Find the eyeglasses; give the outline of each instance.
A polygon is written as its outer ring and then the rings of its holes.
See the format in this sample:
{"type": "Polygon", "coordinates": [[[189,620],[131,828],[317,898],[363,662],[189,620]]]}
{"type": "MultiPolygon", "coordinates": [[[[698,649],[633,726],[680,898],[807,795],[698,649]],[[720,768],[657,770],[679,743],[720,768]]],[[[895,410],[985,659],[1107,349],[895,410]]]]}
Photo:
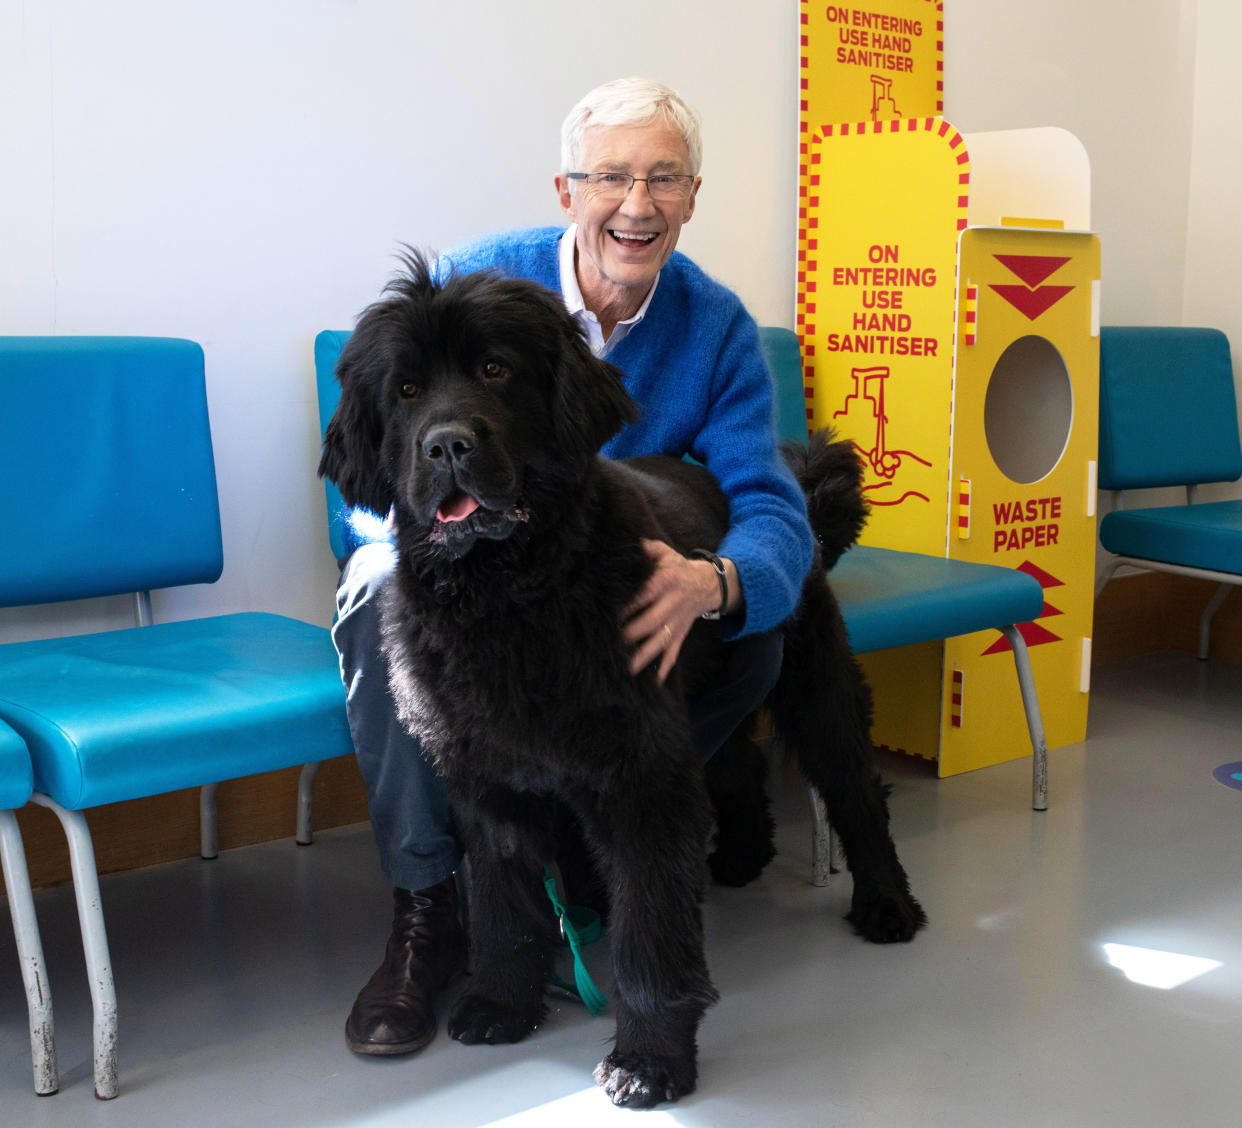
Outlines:
{"type": "Polygon", "coordinates": [[[621,199],[628,195],[636,181],[644,182],[651,197],[656,200],[684,200],[690,196],[696,177],[688,174],[659,174],[642,178],[623,172],[569,172],[567,178],[582,181],[591,194],[604,199],[621,199]]]}

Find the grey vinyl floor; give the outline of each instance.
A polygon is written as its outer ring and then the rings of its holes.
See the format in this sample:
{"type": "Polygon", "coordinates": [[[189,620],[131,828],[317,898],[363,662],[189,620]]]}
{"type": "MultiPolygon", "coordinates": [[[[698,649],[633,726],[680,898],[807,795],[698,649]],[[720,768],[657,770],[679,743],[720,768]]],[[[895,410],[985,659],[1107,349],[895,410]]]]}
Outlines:
{"type": "MultiPolygon", "coordinates": [[[[282,841],[104,878],[102,883],[121,1021],[121,1096],[96,1102],[90,1079],[89,1002],[70,889],[36,894],[56,1012],[62,1091],[47,1098],[33,1095],[22,990],[10,930],[0,924],[0,1124],[8,1128],[105,1126],[319,1128],[595,1125],[640,1116],[645,1126],[1097,1126],[1242,1126],[1242,791],[1230,786],[1242,760],[1242,670],[1162,655],[1096,671],[1087,741],[1051,753],[1051,808],[1042,815],[1029,811],[1029,759],[940,781],[920,762],[886,758],[896,839],[931,924],[911,945],[871,946],[854,937],[842,919],[850,898],[848,874],[823,890],[809,886],[809,820],[797,782],[777,777],[780,855],[759,882],[743,890],[711,889],[706,904],[709,961],[723,997],[701,1027],[700,1090],[677,1105],[639,1114],[613,1109],[589,1078],[608,1041],[611,1024],[568,1001],[554,1001],[547,1024],[519,1046],[468,1048],[441,1037],[415,1058],[357,1059],[345,1047],[341,1030],[352,999],[382,953],[389,903],[366,825],[321,833],[309,849],[282,841]],[[1204,960],[1180,986],[1151,986],[1134,957],[1161,967],[1184,955],[1204,960]]],[[[605,944],[588,956],[599,981],[607,983],[605,944]]]]}

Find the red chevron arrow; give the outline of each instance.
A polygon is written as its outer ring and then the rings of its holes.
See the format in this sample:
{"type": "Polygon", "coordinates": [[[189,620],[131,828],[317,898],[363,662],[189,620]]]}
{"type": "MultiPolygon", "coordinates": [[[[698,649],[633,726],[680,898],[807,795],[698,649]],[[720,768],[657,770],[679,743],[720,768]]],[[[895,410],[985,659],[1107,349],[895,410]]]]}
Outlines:
{"type": "MultiPolygon", "coordinates": [[[[1034,622],[1019,624],[1017,628],[1028,648],[1051,642],[1061,641],[1061,637],[1034,622]]],[[[982,653],[987,655],[1009,651],[1012,647],[1007,637],[1002,634],[999,639],[982,653]]]]}
{"type": "MultiPolygon", "coordinates": [[[[1036,622],[1018,623],[1018,629],[1027,646],[1031,647],[1051,642],[1061,641],[1061,637],[1041,626],[1036,622]]],[[[1015,570],[1027,573],[1037,580],[1045,591],[1051,587],[1063,586],[1065,583],[1027,559],[1015,570]]],[[[982,653],[986,655],[1005,652],[1012,649],[1007,637],[1003,634],[982,653]]],[[[1045,601],[1037,619],[1041,620],[1063,614],[1058,608],[1045,601]]]]}
{"type": "Polygon", "coordinates": [[[1057,586],[1061,586],[1065,583],[1028,560],[1017,566],[1016,570],[1032,576],[1039,582],[1041,587],[1045,589],[1057,586]]]}
{"type": "Polygon", "coordinates": [[[1017,285],[993,285],[989,287],[1032,321],[1039,317],[1075,287],[1069,286],[1043,286],[1036,289],[1030,289],[1017,285]]]}
{"type": "Polygon", "coordinates": [[[994,255],[996,259],[1031,288],[1037,287],[1066,263],[1070,261],[1069,257],[1013,255],[994,255]]]}

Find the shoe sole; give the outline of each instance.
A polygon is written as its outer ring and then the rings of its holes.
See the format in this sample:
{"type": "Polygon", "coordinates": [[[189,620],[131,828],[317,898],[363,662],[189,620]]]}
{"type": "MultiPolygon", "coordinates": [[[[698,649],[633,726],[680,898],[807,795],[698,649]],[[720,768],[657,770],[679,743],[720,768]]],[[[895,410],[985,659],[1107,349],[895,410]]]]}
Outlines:
{"type": "Polygon", "coordinates": [[[348,1048],[356,1054],[371,1056],[400,1056],[415,1053],[428,1045],[436,1036],[437,1028],[433,1027],[428,1033],[410,1041],[398,1043],[379,1043],[358,1039],[351,1034],[347,1023],[345,1030],[345,1038],[348,1048]]]}

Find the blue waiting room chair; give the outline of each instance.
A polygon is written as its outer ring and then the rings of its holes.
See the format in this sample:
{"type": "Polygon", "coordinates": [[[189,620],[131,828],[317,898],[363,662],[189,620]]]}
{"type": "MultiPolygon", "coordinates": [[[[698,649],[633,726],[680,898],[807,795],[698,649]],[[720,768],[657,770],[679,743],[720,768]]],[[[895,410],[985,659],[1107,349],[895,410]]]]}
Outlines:
{"type": "MultiPolygon", "coordinates": [[[[149,594],[152,589],[214,582],[223,570],[223,551],[202,349],[188,340],[131,337],[0,337],[0,487],[11,528],[27,513],[31,524],[0,557],[0,608],[132,593],[138,627],[0,645],[0,717],[25,741],[33,771],[33,801],[54,811],[66,833],[94,1012],[93,1066],[96,1095],[106,1099],[117,1094],[117,1005],[91,838],[83,812],[99,805],[199,786],[204,856],[216,855],[214,789],[218,782],[352,753],[336,656],[327,629],[275,614],[249,612],[154,624],[149,594]]],[[[309,783],[314,767],[305,767],[300,781],[299,840],[309,840],[309,783]]]]}
{"type": "Polygon", "coordinates": [[[56,1093],[59,1084],[54,1035],[52,1001],[21,836],[15,812],[26,804],[32,793],[32,770],[25,742],[10,728],[0,722],[0,858],[27,1002],[35,1091],[41,1095],[56,1093]]]}
{"type": "Polygon", "coordinates": [[[1100,395],[1099,486],[1113,493],[1113,509],[1100,521],[1100,543],[1113,555],[1102,570],[1098,590],[1123,566],[1209,579],[1219,584],[1200,618],[1198,657],[1207,659],[1212,617],[1233,588],[1242,583],[1242,499],[1198,503],[1197,490],[1201,484],[1235,482],[1242,476],[1242,457],[1230,347],[1227,337],[1216,329],[1173,327],[1102,327],[1100,347],[1100,395]],[[1124,491],[1173,486],[1185,488],[1186,503],[1123,509],[1124,491]]]}
{"type": "MultiPolygon", "coordinates": [[[[1011,642],[1033,750],[1033,807],[1039,811],[1047,807],[1047,747],[1026,645],[1016,626],[1039,617],[1043,609],[1043,592],[1037,580],[1013,569],[856,545],[837,562],[830,576],[856,654],[931,641],[987,629],[1000,629],[1011,642]]],[[[796,334],[786,328],[762,327],[759,342],[774,378],[778,433],[782,439],[807,440],[807,425],[800,347],[796,334]]],[[[327,425],[340,394],[334,374],[336,362],[351,333],[324,329],[315,338],[316,378],[321,425],[327,425]]],[[[824,886],[828,880],[832,842],[823,806],[813,794],[813,883],[824,886]]],[[[350,549],[343,504],[332,483],[325,483],[332,545],[338,559],[350,549]]]]}

